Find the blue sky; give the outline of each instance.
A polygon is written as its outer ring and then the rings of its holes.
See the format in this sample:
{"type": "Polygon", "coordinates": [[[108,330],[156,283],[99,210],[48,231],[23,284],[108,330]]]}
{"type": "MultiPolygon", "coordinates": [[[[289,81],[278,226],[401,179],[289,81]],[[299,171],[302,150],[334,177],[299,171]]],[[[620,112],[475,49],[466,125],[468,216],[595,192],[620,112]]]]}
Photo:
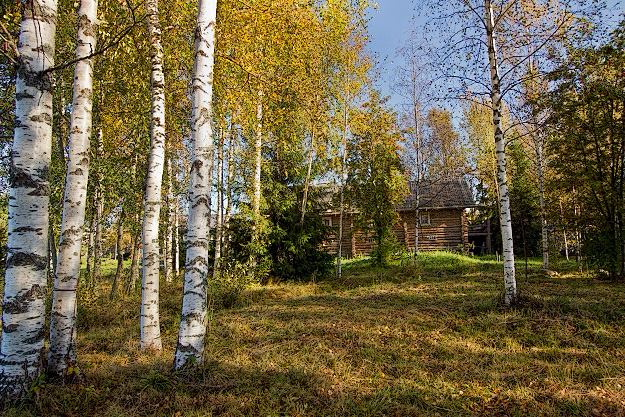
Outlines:
{"type": "MultiPolygon", "coordinates": [[[[377,9],[371,10],[368,28],[370,36],[370,49],[377,54],[381,79],[379,83],[379,87],[385,95],[391,96],[390,102],[398,111],[402,101],[401,97],[393,93],[391,88],[393,75],[397,66],[401,60],[396,58],[396,51],[409,36],[414,16],[419,14],[415,11],[414,0],[379,0],[377,9]]],[[[622,2],[615,0],[607,0],[607,14],[611,24],[615,24],[620,20],[619,15],[623,10],[622,2]]],[[[417,16],[417,22],[422,25],[425,23],[425,18],[417,16]]]]}

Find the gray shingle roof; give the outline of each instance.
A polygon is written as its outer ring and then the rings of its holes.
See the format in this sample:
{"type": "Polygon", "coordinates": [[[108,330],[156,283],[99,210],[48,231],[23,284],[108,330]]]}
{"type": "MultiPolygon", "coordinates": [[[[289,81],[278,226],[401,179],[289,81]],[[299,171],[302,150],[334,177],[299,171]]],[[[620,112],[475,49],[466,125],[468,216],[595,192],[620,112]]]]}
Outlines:
{"type": "MultiPolygon", "coordinates": [[[[465,208],[478,207],[473,199],[472,192],[468,184],[462,179],[454,180],[441,180],[437,181],[423,180],[419,182],[419,208],[424,209],[465,208]]],[[[325,191],[322,200],[329,208],[328,211],[334,211],[338,205],[337,202],[341,187],[333,183],[323,183],[316,185],[325,191]]],[[[399,211],[416,210],[416,199],[417,181],[410,181],[409,186],[410,192],[401,204],[395,208],[399,211]]]]}
{"type": "Polygon", "coordinates": [[[410,189],[410,194],[405,198],[404,202],[397,207],[397,211],[416,210],[416,203],[417,187],[418,185],[419,203],[419,207],[424,209],[461,208],[475,207],[476,203],[474,202],[471,190],[468,184],[462,179],[448,180],[433,181],[427,180],[418,182],[414,181],[410,181],[409,185],[410,189]]]}

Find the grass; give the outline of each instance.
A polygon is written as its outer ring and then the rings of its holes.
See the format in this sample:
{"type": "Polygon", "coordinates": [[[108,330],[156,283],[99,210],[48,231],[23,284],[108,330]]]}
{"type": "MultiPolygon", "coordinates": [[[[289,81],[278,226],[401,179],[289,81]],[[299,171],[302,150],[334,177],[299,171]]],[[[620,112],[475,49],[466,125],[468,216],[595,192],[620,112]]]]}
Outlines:
{"type": "Polygon", "coordinates": [[[78,327],[80,365],[86,380],[85,384],[64,386],[49,382],[28,400],[4,410],[4,416],[162,416],[346,416],[441,416],[474,415],[625,416],[625,285],[579,276],[573,263],[559,262],[557,277],[541,273],[539,260],[528,261],[528,277],[524,277],[524,261],[517,266],[521,304],[508,310],[500,304],[502,265],[493,259],[473,258],[447,253],[422,254],[414,266],[410,260],[397,261],[387,268],[372,268],[366,259],[349,260],[344,267],[344,279],[252,287],[244,292],[233,309],[212,307],[208,331],[206,363],[198,373],[183,376],[170,371],[179,321],[181,283],[162,284],[161,321],[164,349],[162,354],[143,354],[138,350],[140,293],[109,301],[106,281],[92,294],[82,293],[78,327]]]}

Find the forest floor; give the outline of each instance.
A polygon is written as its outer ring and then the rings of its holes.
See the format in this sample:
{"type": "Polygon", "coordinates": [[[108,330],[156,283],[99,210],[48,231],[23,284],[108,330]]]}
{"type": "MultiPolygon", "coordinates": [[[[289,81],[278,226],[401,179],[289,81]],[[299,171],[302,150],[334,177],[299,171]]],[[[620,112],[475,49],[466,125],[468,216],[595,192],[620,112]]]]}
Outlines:
{"type": "Polygon", "coordinates": [[[366,258],[347,262],[342,282],[330,279],[311,283],[290,283],[254,287],[243,292],[229,309],[213,303],[208,331],[206,363],[197,374],[174,374],[171,369],[179,322],[182,284],[179,279],[172,283],[162,283],[161,325],[164,348],[161,354],[142,354],[139,350],[139,292],[110,301],[108,294],[109,280],[79,296],[78,356],[84,383],[64,386],[40,379],[31,389],[29,399],[4,410],[4,416],[210,416],[421,416],[498,415],[625,416],[625,283],[601,281],[577,273],[574,263],[561,262],[553,267],[560,275],[541,273],[539,261],[517,264],[517,278],[521,302],[513,309],[501,306],[502,264],[490,259],[465,257],[447,253],[433,253],[420,256],[417,267],[404,259],[387,268],[372,268],[366,258]]]}

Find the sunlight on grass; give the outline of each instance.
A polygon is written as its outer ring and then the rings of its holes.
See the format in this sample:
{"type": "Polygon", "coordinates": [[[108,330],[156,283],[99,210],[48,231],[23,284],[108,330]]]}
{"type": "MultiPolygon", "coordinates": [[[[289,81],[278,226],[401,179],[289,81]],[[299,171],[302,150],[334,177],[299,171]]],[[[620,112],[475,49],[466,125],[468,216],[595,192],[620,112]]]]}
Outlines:
{"type": "Polygon", "coordinates": [[[151,356],[138,352],[140,291],[112,301],[107,297],[110,280],[105,278],[94,295],[80,294],[91,302],[79,306],[79,358],[87,383],[78,387],[49,384],[37,397],[5,411],[5,415],[191,416],[222,415],[380,416],[495,415],[625,415],[625,332],[625,284],[602,282],[576,275],[570,278],[548,276],[540,271],[540,260],[530,260],[528,279],[518,277],[522,304],[506,310],[498,300],[502,290],[501,263],[487,259],[440,252],[419,255],[415,265],[410,258],[395,259],[387,268],[371,267],[368,259],[346,260],[343,280],[328,279],[314,283],[285,283],[251,287],[244,291],[233,308],[225,309],[212,304],[207,342],[206,364],[197,374],[177,375],[170,370],[179,322],[181,282],[162,283],[161,312],[164,353],[151,356]]]}

